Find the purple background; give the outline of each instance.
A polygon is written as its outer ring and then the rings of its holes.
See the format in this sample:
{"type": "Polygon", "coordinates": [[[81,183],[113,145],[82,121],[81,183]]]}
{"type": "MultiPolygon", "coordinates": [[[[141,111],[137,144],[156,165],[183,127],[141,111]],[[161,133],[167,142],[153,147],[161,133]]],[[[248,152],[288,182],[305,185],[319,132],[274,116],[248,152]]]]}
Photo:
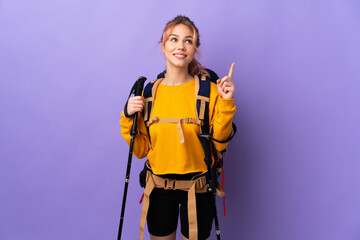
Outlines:
{"type": "MultiPolygon", "coordinates": [[[[231,62],[236,62],[234,75],[237,111],[234,120],[238,127],[238,134],[230,144],[226,165],[227,216],[223,218],[221,199],[218,200],[222,239],[271,240],[351,240],[360,239],[360,147],[360,5],[358,0],[229,1],[200,0],[196,1],[124,1],[107,0],[18,1],[2,0],[0,6],[0,160],[0,240],[34,239],[116,239],[124,184],[128,147],[120,135],[119,116],[133,82],[142,74],[152,80],[166,65],[158,43],[165,23],[180,13],[189,16],[198,26],[202,41],[200,62],[223,76],[228,72],[231,62]]],[[[142,192],[136,177],[144,162],[134,158],[122,239],[137,239],[141,209],[138,202],[142,192]]]]}

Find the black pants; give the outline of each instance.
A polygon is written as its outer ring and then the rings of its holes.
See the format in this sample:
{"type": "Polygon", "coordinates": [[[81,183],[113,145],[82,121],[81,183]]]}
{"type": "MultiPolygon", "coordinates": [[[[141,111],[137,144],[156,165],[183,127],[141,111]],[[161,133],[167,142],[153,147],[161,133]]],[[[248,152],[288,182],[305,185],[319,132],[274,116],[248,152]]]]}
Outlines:
{"type": "MultiPolygon", "coordinates": [[[[155,236],[167,236],[177,230],[178,217],[180,212],[181,231],[182,235],[189,239],[189,229],[187,205],[188,197],[188,192],[179,190],[166,190],[158,188],[154,188],[150,196],[150,202],[147,219],[147,224],[149,233],[155,236]]],[[[198,239],[203,240],[209,238],[211,231],[214,214],[212,202],[212,193],[196,193],[197,220],[198,226],[198,239]]]]}

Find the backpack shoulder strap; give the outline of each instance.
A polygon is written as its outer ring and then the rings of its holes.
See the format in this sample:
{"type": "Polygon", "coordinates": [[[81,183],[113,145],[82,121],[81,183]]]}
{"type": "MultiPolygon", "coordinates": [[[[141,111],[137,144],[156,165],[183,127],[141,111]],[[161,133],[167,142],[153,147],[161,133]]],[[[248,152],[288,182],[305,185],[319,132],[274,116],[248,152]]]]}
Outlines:
{"type": "Polygon", "coordinates": [[[145,123],[149,121],[151,114],[153,104],[155,99],[156,93],[157,88],[160,83],[163,79],[161,78],[162,79],[158,79],[154,80],[147,84],[144,90],[144,94],[143,95],[145,103],[144,108],[144,119],[145,123]]]}
{"type": "Polygon", "coordinates": [[[210,76],[203,74],[196,76],[195,81],[196,103],[196,108],[198,119],[202,121],[201,130],[200,134],[209,135],[210,139],[216,142],[222,143],[226,143],[230,141],[235,135],[237,130],[236,126],[232,121],[232,132],[228,138],[224,140],[218,140],[212,137],[213,129],[210,129],[209,110],[209,106],[210,88],[211,82],[215,82],[212,80],[215,79],[216,73],[211,71],[210,75],[214,76],[213,78],[210,76]]]}
{"type": "Polygon", "coordinates": [[[144,105],[143,113],[144,119],[145,124],[150,142],[150,149],[151,147],[151,141],[148,123],[150,119],[153,106],[156,94],[156,91],[158,86],[163,79],[164,78],[160,78],[152,81],[146,85],[143,95],[145,104],[144,105]]]}
{"type": "Polygon", "coordinates": [[[202,121],[201,130],[201,134],[209,134],[210,129],[209,124],[209,107],[210,91],[210,87],[211,81],[209,77],[203,74],[201,75],[195,76],[195,88],[196,108],[196,112],[198,119],[202,121]]]}

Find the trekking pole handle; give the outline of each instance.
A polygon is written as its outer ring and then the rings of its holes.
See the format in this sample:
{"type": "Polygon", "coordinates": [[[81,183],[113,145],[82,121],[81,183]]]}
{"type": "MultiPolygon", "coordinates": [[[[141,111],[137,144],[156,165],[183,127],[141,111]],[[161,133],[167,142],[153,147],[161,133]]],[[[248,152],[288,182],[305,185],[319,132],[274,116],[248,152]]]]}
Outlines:
{"type": "Polygon", "coordinates": [[[135,92],[135,96],[141,96],[144,84],[144,83],[147,79],[146,77],[140,76],[136,82],[135,92]]]}
{"type": "MultiPolygon", "coordinates": [[[[135,83],[133,87],[134,92],[135,96],[141,96],[144,84],[147,78],[142,76],[141,75],[135,83]]],[[[138,132],[137,131],[137,124],[138,112],[136,112],[134,116],[134,120],[131,132],[131,136],[135,136],[138,132]]]]}

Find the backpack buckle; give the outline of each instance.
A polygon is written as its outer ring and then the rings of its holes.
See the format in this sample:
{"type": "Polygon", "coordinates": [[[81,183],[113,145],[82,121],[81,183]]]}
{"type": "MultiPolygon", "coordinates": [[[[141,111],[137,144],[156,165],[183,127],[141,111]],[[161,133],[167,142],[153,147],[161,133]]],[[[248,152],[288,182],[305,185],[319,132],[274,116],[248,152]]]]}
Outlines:
{"type": "Polygon", "coordinates": [[[208,141],[210,139],[210,135],[208,134],[201,134],[197,136],[200,138],[206,138],[208,141]]]}
{"type": "Polygon", "coordinates": [[[167,190],[175,190],[175,180],[171,179],[165,179],[164,185],[164,189],[167,190]]]}
{"type": "Polygon", "coordinates": [[[195,185],[196,183],[196,188],[198,189],[202,189],[206,184],[206,179],[203,175],[203,177],[201,177],[197,179],[196,180],[195,185]]]}

